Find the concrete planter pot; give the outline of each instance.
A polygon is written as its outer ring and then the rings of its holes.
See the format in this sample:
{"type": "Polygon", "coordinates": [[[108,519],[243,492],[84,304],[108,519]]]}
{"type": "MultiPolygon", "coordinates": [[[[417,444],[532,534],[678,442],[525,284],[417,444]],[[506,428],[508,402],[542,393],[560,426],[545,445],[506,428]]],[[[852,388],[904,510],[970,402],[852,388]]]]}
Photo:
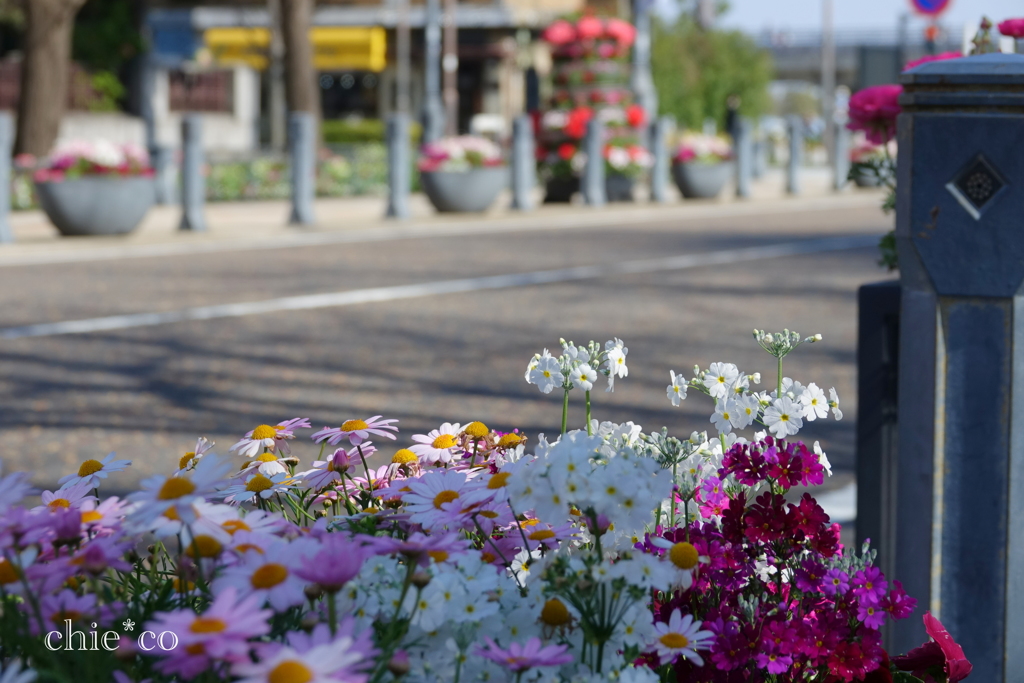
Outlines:
{"type": "Polygon", "coordinates": [[[39,204],[52,222],[64,236],[109,235],[126,234],[136,229],[155,200],[155,186],[153,177],[138,176],[128,177],[103,177],[95,176],[59,181],[35,182],[39,204]]]}
{"type": "Polygon", "coordinates": [[[545,204],[558,203],[570,203],[574,194],[580,191],[580,179],[577,177],[570,177],[566,178],[556,177],[548,180],[545,187],[545,204]]]}
{"type": "Polygon", "coordinates": [[[509,179],[507,166],[477,168],[466,171],[425,171],[420,174],[421,184],[430,201],[439,212],[483,212],[489,208],[502,190],[508,186],[509,179]]]}
{"type": "Polygon", "coordinates": [[[879,187],[881,184],[881,180],[876,176],[865,173],[859,169],[854,171],[850,175],[851,179],[853,180],[857,187],[870,188],[879,187]]]}
{"type": "Polygon", "coordinates": [[[605,188],[606,200],[609,202],[634,202],[633,192],[635,183],[635,178],[617,173],[611,173],[606,175],[605,182],[605,188]]]}
{"type": "Polygon", "coordinates": [[[696,163],[673,163],[672,172],[673,178],[682,195],[686,198],[694,198],[705,199],[714,198],[718,196],[733,173],[734,167],[732,161],[724,161],[712,164],[696,163]]]}

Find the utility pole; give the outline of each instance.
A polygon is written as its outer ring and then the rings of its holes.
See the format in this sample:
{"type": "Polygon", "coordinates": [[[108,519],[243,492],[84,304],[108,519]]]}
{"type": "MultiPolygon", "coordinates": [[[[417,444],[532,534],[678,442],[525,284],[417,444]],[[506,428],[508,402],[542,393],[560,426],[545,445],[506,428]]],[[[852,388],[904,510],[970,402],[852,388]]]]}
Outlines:
{"type": "Polygon", "coordinates": [[[633,48],[632,63],[631,86],[637,102],[645,109],[648,125],[654,121],[658,113],[658,100],[651,71],[651,20],[650,13],[652,0],[634,0],[634,17],[636,32],[635,42],[633,48]]]}
{"type": "Polygon", "coordinates": [[[284,79],[284,58],[285,48],[281,28],[281,0],[267,0],[267,5],[270,36],[268,71],[268,92],[269,140],[271,148],[278,150],[284,149],[287,130],[287,109],[284,79]]]}
{"type": "Polygon", "coordinates": [[[441,80],[440,76],[441,56],[441,20],[440,0],[426,0],[425,21],[425,38],[424,77],[425,91],[422,115],[423,132],[421,141],[428,143],[435,141],[444,135],[444,106],[441,99],[441,80]]]}
{"type": "Polygon", "coordinates": [[[444,0],[443,35],[443,56],[442,60],[443,78],[443,93],[445,112],[445,135],[454,136],[458,134],[459,120],[459,97],[457,83],[459,61],[458,56],[458,42],[456,16],[457,0],[444,0]]]}
{"type": "Polygon", "coordinates": [[[409,0],[395,0],[397,7],[396,42],[396,98],[395,107],[398,112],[408,114],[411,108],[410,99],[410,64],[411,42],[409,12],[409,0]]]}
{"type": "Polygon", "coordinates": [[[822,0],[822,39],[821,43],[822,55],[821,89],[822,113],[825,125],[823,140],[830,162],[834,163],[836,122],[835,117],[836,63],[836,50],[834,30],[834,0],[822,0]]]}

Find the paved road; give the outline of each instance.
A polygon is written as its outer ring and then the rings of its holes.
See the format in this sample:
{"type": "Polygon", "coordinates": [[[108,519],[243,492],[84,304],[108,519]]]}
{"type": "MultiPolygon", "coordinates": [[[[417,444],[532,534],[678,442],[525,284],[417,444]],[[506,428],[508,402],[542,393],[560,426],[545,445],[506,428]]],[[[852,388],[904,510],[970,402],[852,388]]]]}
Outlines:
{"type": "MultiPolygon", "coordinates": [[[[128,474],[111,481],[113,488],[130,487],[147,474],[168,469],[204,434],[225,450],[242,433],[258,424],[304,415],[318,426],[381,413],[400,420],[399,446],[443,421],[481,420],[496,428],[518,427],[531,434],[557,431],[561,401],[523,383],[522,371],[534,351],[557,347],[560,335],[580,342],[620,337],[627,342],[630,373],[611,394],[595,393],[594,414],[600,419],[636,421],[649,429],[666,425],[679,434],[709,427],[710,402],[698,395],[674,410],[663,396],[669,369],[688,372],[692,365],[727,359],[773,378],[773,361],[752,342],[751,328],[787,328],[824,335],[826,342],[802,348],[786,365],[798,379],[838,388],[843,399],[844,422],[817,422],[804,435],[822,440],[837,470],[849,478],[853,452],[856,287],[883,277],[870,244],[891,222],[865,198],[777,205],[761,216],[746,210],[644,213],[644,220],[589,225],[588,215],[550,227],[543,215],[487,230],[453,230],[441,224],[403,239],[339,241],[307,246],[283,239],[281,248],[247,248],[244,242],[209,252],[180,250],[137,258],[83,259],[21,266],[0,263],[0,422],[5,468],[33,470],[38,485],[49,485],[84,459],[113,451],[136,462],[128,474]],[[332,294],[312,308],[295,305],[317,294],[332,294]],[[214,319],[196,319],[203,310],[223,313],[214,319]]],[[[582,423],[582,408],[575,402],[570,420],[582,423]]],[[[308,461],[316,452],[301,445],[298,454],[308,461]]]]}

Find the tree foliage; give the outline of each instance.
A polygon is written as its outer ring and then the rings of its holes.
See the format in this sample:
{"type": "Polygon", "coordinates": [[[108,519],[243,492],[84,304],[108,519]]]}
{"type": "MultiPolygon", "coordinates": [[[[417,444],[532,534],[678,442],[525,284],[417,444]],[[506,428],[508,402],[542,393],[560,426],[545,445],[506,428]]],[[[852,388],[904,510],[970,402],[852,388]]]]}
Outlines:
{"type": "Polygon", "coordinates": [[[773,76],[773,68],[770,55],[757,47],[752,39],[739,31],[706,30],[697,25],[689,14],[684,13],[673,25],[655,20],[652,37],[652,72],[659,95],[661,113],[674,115],[681,126],[698,129],[706,118],[713,118],[721,129],[725,123],[728,98],[733,94],[740,98],[740,114],[755,117],[767,112],[771,105],[767,87],[773,76]]]}

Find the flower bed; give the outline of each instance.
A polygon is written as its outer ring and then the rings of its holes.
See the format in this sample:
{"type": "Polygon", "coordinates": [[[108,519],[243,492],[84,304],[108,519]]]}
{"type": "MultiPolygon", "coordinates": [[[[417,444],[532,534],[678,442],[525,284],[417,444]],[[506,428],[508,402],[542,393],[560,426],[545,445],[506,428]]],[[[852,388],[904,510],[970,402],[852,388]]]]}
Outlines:
{"type": "MultiPolygon", "coordinates": [[[[220,456],[204,438],[166,473],[144,480],[127,498],[96,498],[106,476],[131,464],[113,456],[84,462],[30,508],[27,474],[0,477],[0,680],[151,681],[197,680],[284,683],[319,681],[558,681],[569,683],[684,681],[853,681],[889,665],[878,630],[887,619],[909,616],[916,602],[875,567],[871,551],[853,552],[839,544],[839,529],[809,494],[787,501],[792,486],[819,484],[831,471],[823,450],[794,439],[805,422],[841,416],[837,395],[783,376],[783,358],[802,344],[821,340],[788,332],[754,334],[779,371],[770,388],[758,390],[761,376],[721,362],[688,377],[671,372],[666,396],[676,406],[692,392],[710,397],[716,434],[693,432],[686,438],[593,419],[591,395],[602,376],[609,390],[628,375],[626,346],[618,339],[578,346],[563,340],[561,356],[541,352],[529,361],[525,379],[545,393],[562,392],[561,433],[550,438],[490,429],[480,422],[444,423],[372,468],[379,447],[396,438],[396,419],[353,419],[312,432],[313,457],[296,448],[297,433],[312,426],[305,417],[256,426],[220,456]],[[582,429],[568,429],[569,397],[582,394],[587,417],[582,429]]],[[[937,622],[925,619],[934,642],[893,665],[954,682],[970,672],[970,664],[937,622]]]]}

